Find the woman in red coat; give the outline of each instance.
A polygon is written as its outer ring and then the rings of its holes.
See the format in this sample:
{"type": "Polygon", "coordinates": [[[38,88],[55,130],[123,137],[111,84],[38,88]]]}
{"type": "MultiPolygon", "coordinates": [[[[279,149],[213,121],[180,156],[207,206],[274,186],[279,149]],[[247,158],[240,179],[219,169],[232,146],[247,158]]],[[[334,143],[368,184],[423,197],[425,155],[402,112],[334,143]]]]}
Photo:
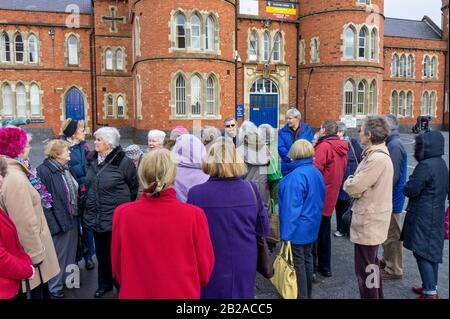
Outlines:
{"type": "MultiPolygon", "coordinates": [[[[34,276],[34,269],[30,257],[25,253],[20,244],[16,228],[14,224],[5,212],[0,207],[0,299],[5,299],[14,298],[17,294],[19,289],[20,281],[26,279],[32,279],[34,276]]],[[[0,192],[2,185],[4,176],[6,175],[7,164],[4,158],[0,156],[0,192]]]]}
{"type": "Polygon", "coordinates": [[[174,158],[168,150],[160,149],[147,153],[144,157],[139,168],[139,176],[146,190],[143,195],[138,201],[124,204],[116,208],[113,216],[112,237],[112,267],[114,279],[120,286],[119,299],[200,299],[200,288],[208,283],[214,264],[214,255],[209,232],[209,227],[203,210],[195,206],[179,202],[176,197],[176,193],[173,187],[176,174],[176,166],[174,158]]]}

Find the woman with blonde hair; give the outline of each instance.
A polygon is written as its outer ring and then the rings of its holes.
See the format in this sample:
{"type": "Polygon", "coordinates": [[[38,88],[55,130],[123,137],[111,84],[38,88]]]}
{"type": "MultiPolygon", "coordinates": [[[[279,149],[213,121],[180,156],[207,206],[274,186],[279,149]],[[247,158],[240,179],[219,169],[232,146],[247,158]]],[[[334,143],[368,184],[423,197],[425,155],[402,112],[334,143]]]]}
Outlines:
{"type": "Polygon", "coordinates": [[[281,180],[279,188],[280,232],[281,240],[290,241],[292,245],[292,250],[297,279],[299,290],[298,299],[311,299],[312,295],[313,269],[313,244],[317,240],[322,216],[322,210],[324,205],[325,189],[325,185],[323,177],[321,173],[313,164],[313,159],[315,152],[311,143],[306,140],[302,139],[295,142],[291,148],[288,155],[292,162],[289,165],[290,172],[281,180]]]}
{"type": "Polygon", "coordinates": [[[200,295],[200,288],[208,283],[214,264],[214,256],[206,218],[202,209],[178,201],[173,188],[177,169],[173,155],[167,149],[159,149],[148,153],[143,157],[139,170],[139,177],[145,189],[142,197],[136,202],[124,204],[115,209],[113,219],[112,242],[112,266],[114,279],[120,284],[119,299],[198,299],[200,295]]]}
{"type": "Polygon", "coordinates": [[[209,225],[216,261],[213,273],[208,285],[202,289],[201,298],[208,299],[253,299],[255,295],[255,287],[257,256],[257,250],[256,235],[262,236],[263,232],[261,225],[263,224],[265,236],[269,235],[269,225],[267,213],[256,185],[252,182],[245,181],[240,178],[247,173],[246,165],[231,142],[221,141],[214,144],[209,150],[203,164],[203,171],[210,176],[208,182],[190,188],[187,202],[204,209],[209,225]]]}
{"type": "Polygon", "coordinates": [[[62,140],[51,140],[45,148],[45,159],[43,163],[37,167],[37,172],[43,183],[52,196],[53,202],[51,208],[44,208],[45,216],[50,230],[57,255],[61,271],[58,275],[49,281],[49,290],[51,295],[56,298],[64,298],[64,287],[66,268],[68,265],[76,263],[76,256],[78,240],[78,223],[77,219],[78,211],[78,183],[69,165],[70,158],[69,143],[62,140]]]}

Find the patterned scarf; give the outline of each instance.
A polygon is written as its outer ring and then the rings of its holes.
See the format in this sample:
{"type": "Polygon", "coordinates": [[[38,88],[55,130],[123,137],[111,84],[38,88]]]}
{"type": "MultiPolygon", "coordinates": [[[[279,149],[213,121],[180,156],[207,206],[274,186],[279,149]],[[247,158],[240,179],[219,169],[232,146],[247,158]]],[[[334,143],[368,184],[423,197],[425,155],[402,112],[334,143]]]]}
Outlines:
{"type": "Polygon", "coordinates": [[[49,159],[49,163],[53,165],[57,169],[59,170],[62,175],[63,179],[65,183],[65,190],[67,197],[67,203],[69,203],[68,208],[70,215],[74,216],[78,215],[78,205],[77,201],[78,193],[78,184],[70,172],[68,165],[63,165],[57,161],[53,159],[49,159]]]}

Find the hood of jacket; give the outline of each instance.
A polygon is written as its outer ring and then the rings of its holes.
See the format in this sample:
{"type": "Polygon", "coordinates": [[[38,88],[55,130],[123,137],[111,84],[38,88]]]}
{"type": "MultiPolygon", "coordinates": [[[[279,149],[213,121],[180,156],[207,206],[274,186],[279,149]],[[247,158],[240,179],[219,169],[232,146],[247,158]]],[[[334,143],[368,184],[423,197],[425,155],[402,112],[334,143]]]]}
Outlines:
{"type": "Polygon", "coordinates": [[[349,145],[348,147],[348,142],[344,140],[341,140],[338,136],[334,135],[330,135],[332,136],[327,136],[321,137],[318,141],[317,146],[321,143],[328,143],[339,156],[347,156],[349,145]]]}
{"type": "MultiPolygon", "coordinates": [[[[112,152],[108,154],[105,160],[102,165],[105,163],[107,163],[112,160],[111,165],[119,166],[123,158],[126,156],[124,151],[123,151],[121,146],[120,145],[115,148],[114,148],[112,152]]],[[[94,162],[96,166],[97,165],[98,153],[97,151],[91,151],[87,156],[87,160],[90,162],[94,162]]]]}
{"type": "Polygon", "coordinates": [[[206,154],[206,149],[202,142],[195,136],[191,134],[183,134],[176,139],[176,143],[172,151],[175,157],[177,165],[180,167],[193,168],[201,169],[203,160],[206,154]]]}
{"type": "Polygon", "coordinates": [[[313,158],[305,158],[303,159],[302,159],[292,162],[286,164],[287,172],[286,174],[290,173],[296,169],[302,166],[308,165],[312,165],[313,161],[313,158]]]}
{"type": "Polygon", "coordinates": [[[444,155],[444,147],[445,141],[443,135],[438,131],[432,131],[430,132],[426,132],[422,134],[417,135],[415,139],[415,148],[414,157],[418,162],[428,158],[437,157],[444,155]]]}
{"type": "Polygon", "coordinates": [[[264,141],[260,138],[258,134],[254,133],[246,135],[244,142],[237,148],[237,152],[241,155],[245,163],[258,166],[267,165],[269,162],[269,156],[267,147],[264,141]]]}

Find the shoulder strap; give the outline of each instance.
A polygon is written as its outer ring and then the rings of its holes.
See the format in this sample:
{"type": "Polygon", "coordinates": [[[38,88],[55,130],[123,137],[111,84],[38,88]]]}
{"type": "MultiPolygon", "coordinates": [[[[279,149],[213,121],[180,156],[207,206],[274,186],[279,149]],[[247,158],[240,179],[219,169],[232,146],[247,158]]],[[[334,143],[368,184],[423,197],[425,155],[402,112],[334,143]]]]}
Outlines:
{"type": "Polygon", "coordinates": [[[260,221],[261,231],[263,234],[264,239],[266,236],[262,219],[262,217],[259,212],[260,212],[259,204],[257,198],[255,191],[252,185],[248,180],[247,182],[252,192],[255,202],[257,211],[257,215],[258,215],[260,221]]]}
{"type": "Polygon", "coordinates": [[[356,152],[354,148],[353,144],[351,140],[349,140],[349,144],[351,148],[353,154],[356,162],[357,164],[358,165],[359,165],[358,156],[357,158],[356,152]]]}

